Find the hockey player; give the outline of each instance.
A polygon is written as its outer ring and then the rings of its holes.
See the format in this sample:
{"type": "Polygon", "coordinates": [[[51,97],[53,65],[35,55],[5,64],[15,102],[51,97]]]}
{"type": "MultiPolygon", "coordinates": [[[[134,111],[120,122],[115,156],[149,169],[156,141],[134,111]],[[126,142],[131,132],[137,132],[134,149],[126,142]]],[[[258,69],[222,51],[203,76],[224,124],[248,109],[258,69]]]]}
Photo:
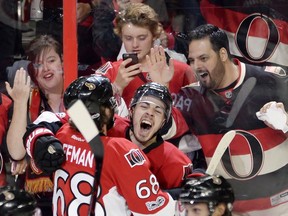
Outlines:
{"type": "MultiPolygon", "coordinates": [[[[162,189],[169,189],[182,186],[182,182],[186,175],[192,173],[192,164],[190,159],[174,145],[168,141],[164,141],[159,131],[164,128],[166,124],[170,125],[171,120],[172,98],[167,87],[164,86],[157,83],[152,82],[144,84],[138,88],[133,97],[130,106],[130,119],[121,118],[116,116],[114,127],[107,131],[109,135],[114,136],[125,137],[138,145],[148,157],[151,163],[151,170],[156,176],[162,189]]],[[[195,141],[195,145],[199,145],[200,150],[195,154],[196,162],[203,158],[204,164],[203,171],[206,166],[204,155],[198,152],[202,152],[201,148],[198,142],[195,141]],[[200,155],[204,157],[199,157],[200,155]]]]}
{"type": "Polygon", "coordinates": [[[101,76],[92,75],[88,77],[80,77],[69,85],[64,94],[64,104],[66,109],[70,107],[77,99],[81,99],[91,115],[100,131],[104,149],[104,158],[101,164],[95,164],[94,160],[94,156],[89,145],[85,140],[81,133],[73,126],[73,122],[62,125],[58,118],[52,113],[43,113],[37,120],[38,125],[31,125],[26,134],[25,137],[28,154],[35,160],[35,164],[43,171],[54,172],[53,211],[55,215],[88,215],[90,204],[92,207],[97,199],[95,207],[95,215],[99,216],[130,215],[131,213],[135,216],[145,215],[170,216],[174,215],[175,203],[170,195],[160,190],[158,181],[155,176],[150,170],[150,163],[146,156],[137,146],[126,139],[122,138],[112,138],[105,136],[110,128],[113,124],[114,108],[116,103],[113,94],[112,87],[109,80],[101,76]],[[96,166],[98,174],[101,170],[100,184],[94,185],[96,166]],[[50,115],[50,124],[45,121],[41,122],[41,118],[45,118],[46,114],[50,115]],[[91,196],[94,186],[98,190],[97,197],[91,196]],[[51,115],[55,117],[56,122],[51,122],[53,118],[51,115]]]}
{"type": "Polygon", "coordinates": [[[23,190],[8,186],[6,186],[0,188],[0,211],[2,216],[34,216],[41,215],[40,213],[39,215],[39,210],[37,207],[37,203],[35,197],[31,194],[23,190]]]}
{"type": "Polygon", "coordinates": [[[233,206],[234,199],[234,195],[233,190],[230,184],[221,176],[216,176],[204,175],[202,176],[190,176],[187,180],[181,192],[179,197],[179,201],[184,205],[186,216],[231,216],[231,211],[233,206]]]}
{"type": "Polygon", "coordinates": [[[287,193],[288,185],[286,174],[288,170],[288,158],[285,150],[288,146],[287,136],[280,130],[273,130],[257,118],[256,114],[265,103],[272,101],[282,101],[286,108],[288,104],[287,97],[287,77],[281,77],[275,74],[264,71],[262,67],[245,64],[236,59],[232,58],[229,49],[228,37],[224,31],[215,26],[207,24],[196,28],[190,33],[191,40],[189,47],[189,61],[199,80],[199,85],[191,85],[182,89],[175,98],[174,105],[180,109],[188,125],[198,138],[201,144],[208,164],[223,134],[230,130],[236,130],[236,135],[219,163],[215,173],[223,176],[233,187],[236,199],[234,204],[233,213],[244,215],[262,216],[267,215],[285,215],[288,211],[287,193]],[[271,185],[268,190],[267,185],[271,185]]]}

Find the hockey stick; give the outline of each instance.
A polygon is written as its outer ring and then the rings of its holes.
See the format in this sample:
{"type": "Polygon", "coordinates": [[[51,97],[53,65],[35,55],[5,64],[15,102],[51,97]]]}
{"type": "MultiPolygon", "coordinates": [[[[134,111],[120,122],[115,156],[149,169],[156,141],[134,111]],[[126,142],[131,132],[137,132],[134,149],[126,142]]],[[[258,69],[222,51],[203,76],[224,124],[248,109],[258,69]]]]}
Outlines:
{"type": "MultiPolygon", "coordinates": [[[[87,109],[81,100],[77,100],[67,111],[70,117],[77,128],[81,133],[85,139],[89,144],[92,151],[94,155],[96,164],[95,176],[96,182],[98,185],[100,183],[100,179],[104,152],[103,144],[100,138],[99,131],[87,109]]],[[[92,204],[90,206],[90,216],[91,212],[91,211],[94,207],[96,202],[97,201],[93,199],[93,195],[94,193],[97,198],[97,188],[95,188],[95,183],[94,181],[92,188],[92,196],[91,200],[92,204]]]]}
{"type": "Polygon", "coordinates": [[[99,131],[97,127],[91,117],[91,116],[85,106],[81,100],[77,100],[67,111],[70,117],[77,128],[89,144],[96,158],[103,158],[104,151],[102,142],[100,138],[99,131]]]}
{"type": "Polygon", "coordinates": [[[232,130],[231,130],[224,134],[224,135],[221,139],[217,146],[210,162],[208,167],[206,171],[207,174],[212,175],[213,175],[216,169],[216,168],[220,161],[224,153],[234,138],[236,134],[236,131],[232,130]]]}
{"type": "Polygon", "coordinates": [[[228,116],[226,123],[226,128],[227,128],[231,127],[235,120],[240,110],[248,96],[254,87],[256,83],[256,79],[255,77],[251,77],[247,79],[242,86],[234,102],[231,110],[228,116]]]}

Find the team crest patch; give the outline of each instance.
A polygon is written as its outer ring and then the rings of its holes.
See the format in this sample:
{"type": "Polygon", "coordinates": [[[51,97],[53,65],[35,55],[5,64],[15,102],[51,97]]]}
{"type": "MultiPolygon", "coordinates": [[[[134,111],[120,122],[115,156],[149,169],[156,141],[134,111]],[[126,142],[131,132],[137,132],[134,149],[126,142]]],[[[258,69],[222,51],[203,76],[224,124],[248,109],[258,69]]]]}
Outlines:
{"type": "Polygon", "coordinates": [[[130,167],[134,167],[135,166],[144,164],[145,160],[145,159],[142,153],[139,149],[133,149],[129,151],[130,152],[124,155],[127,161],[130,166],[130,167]]]}
{"type": "Polygon", "coordinates": [[[146,203],[146,206],[149,211],[152,211],[164,205],[165,201],[165,198],[161,196],[160,197],[156,197],[158,198],[154,201],[151,201],[146,203]]]}
{"type": "Polygon", "coordinates": [[[192,164],[188,164],[190,165],[183,166],[183,174],[182,179],[188,178],[186,177],[189,176],[191,174],[192,174],[193,165],[192,164]]]}
{"type": "Polygon", "coordinates": [[[95,74],[106,74],[108,70],[112,68],[112,66],[111,62],[107,62],[107,63],[100,67],[95,71],[95,74]]]}

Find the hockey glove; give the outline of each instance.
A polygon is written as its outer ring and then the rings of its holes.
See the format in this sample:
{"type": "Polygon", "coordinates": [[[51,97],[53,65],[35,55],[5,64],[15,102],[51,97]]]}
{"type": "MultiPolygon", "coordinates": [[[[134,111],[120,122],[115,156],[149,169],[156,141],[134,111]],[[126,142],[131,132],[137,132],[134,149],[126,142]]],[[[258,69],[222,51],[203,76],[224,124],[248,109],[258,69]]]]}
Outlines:
{"type": "Polygon", "coordinates": [[[61,143],[58,139],[53,136],[42,136],[37,139],[37,140],[34,147],[34,151],[33,158],[36,164],[42,171],[50,174],[56,170],[61,167],[62,164],[65,160],[65,156],[63,148],[61,143]]]}

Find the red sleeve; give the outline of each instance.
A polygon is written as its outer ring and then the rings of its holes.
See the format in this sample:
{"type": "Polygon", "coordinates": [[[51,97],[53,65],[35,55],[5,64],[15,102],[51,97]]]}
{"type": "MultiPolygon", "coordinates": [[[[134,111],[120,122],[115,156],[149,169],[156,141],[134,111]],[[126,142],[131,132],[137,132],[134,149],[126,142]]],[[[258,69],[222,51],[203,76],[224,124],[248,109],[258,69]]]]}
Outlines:
{"type": "Polygon", "coordinates": [[[0,106],[0,139],[1,143],[0,144],[2,144],[2,140],[7,130],[8,126],[8,110],[10,107],[12,102],[6,95],[2,94],[1,93],[2,101],[2,102],[0,106]]]}
{"type": "Polygon", "coordinates": [[[185,63],[179,61],[174,59],[173,61],[174,65],[174,74],[170,82],[169,89],[171,93],[171,94],[176,93],[178,93],[181,89],[183,87],[195,82],[196,79],[191,67],[185,63]]]}
{"type": "Polygon", "coordinates": [[[185,77],[187,84],[185,85],[188,85],[197,81],[195,74],[192,69],[191,66],[187,65],[186,64],[185,71],[185,77]]]}
{"type": "Polygon", "coordinates": [[[192,173],[192,162],[187,156],[171,143],[164,141],[161,145],[146,153],[152,165],[152,171],[156,176],[160,184],[162,189],[170,189],[174,188],[181,187],[184,179],[187,175],[192,173]]]}
{"type": "Polygon", "coordinates": [[[107,136],[112,137],[121,137],[125,138],[126,132],[128,129],[130,125],[130,120],[126,118],[121,117],[116,114],[114,116],[114,126],[110,129],[108,130],[107,135],[107,136]]]}
{"type": "MultiPolygon", "coordinates": [[[[170,195],[159,188],[159,184],[154,174],[150,170],[150,163],[145,154],[132,143],[125,139],[114,138],[106,150],[106,156],[107,160],[106,163],[109,163],[109,168],[116,184],[117,191],[124,197],[130,210],[132,211],[133,215],[153,215],[164,216],[174,215],[175,204],[170,195]],[[111,158],[113,158],[118,163],[112,162],[111,158]],[[110,152],[108,157],[108,151],[110,152]]],[[[105,165],[105,157],[104,158],[104,163],[105,165]]]]}
{"type": "Polygon", "coordinates": [[[176,138],[181,136],[185,134],[188,130],[189,132],[189,128],[186,122],[179,109],[178,109],[174,107],[172,109],[172,128],[175,124],[175,129],[174,134],[172,138],[176,138]]]}
{"type": "MultiPolygon", "coordinates": [[[[2,102],[0,105],[0,146],[2,143],[3,137],[4,137],[7,131],[8,127],[8,110],[10,107],[12,103],[12,101],[5,95],[1,93],[1,96],[2,102]]],[[[7,184],[6,179],[6,172],[3,159],[1,152],[0,153],[0,187],[1,187],[7,184]]]]}
{"type": "Polygon", "coordinates": [[[111,62],[109,61],[103,65],[95,71],[95,74],[100,74],[105,76],[110,79],[111,82],[114,82],[116,78],[118,71],[119,65],[121,64],[122,60],[120,60],[116,62],[111,62]]]}

